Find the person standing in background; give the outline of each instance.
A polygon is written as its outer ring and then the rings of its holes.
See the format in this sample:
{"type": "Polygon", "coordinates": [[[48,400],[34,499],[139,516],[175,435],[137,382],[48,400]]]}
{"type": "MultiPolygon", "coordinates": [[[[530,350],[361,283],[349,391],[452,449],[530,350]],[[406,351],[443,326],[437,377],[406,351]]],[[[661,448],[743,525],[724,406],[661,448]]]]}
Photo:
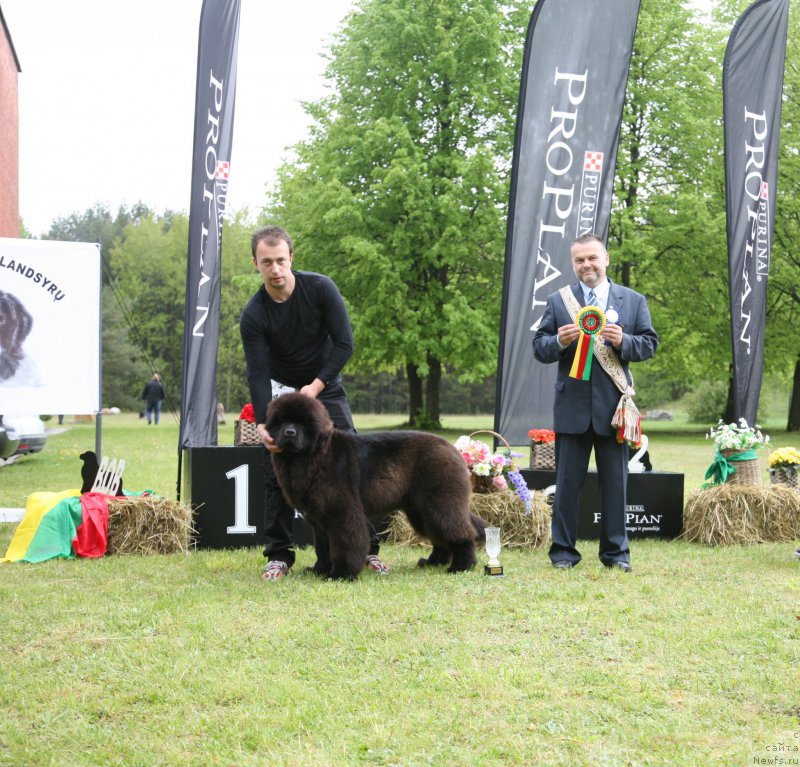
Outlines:
{"type": "Polygon", "coordinates": [[[146,383],[142,395],[146,405],[146,418],[149,426],[151,422],[154,418],[154,424],[158,426],[161,406],[161,402],[166,398],[166,392],[158,374],[153,374],[152,379],[146,383]]]}

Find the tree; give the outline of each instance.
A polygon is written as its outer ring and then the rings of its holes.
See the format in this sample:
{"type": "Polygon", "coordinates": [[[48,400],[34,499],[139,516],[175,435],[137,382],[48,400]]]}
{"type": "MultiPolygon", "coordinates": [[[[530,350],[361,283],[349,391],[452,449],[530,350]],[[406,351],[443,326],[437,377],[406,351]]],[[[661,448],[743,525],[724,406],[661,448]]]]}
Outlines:
{"type": "Polygon", "coordinates": [[[217,396],[227,410],[239,410],[250,398],[244,356],[239,328],[239,318],[242,310],[252,294],[258,289],[261,279],[251,262],[250,236],[256,227],[249,214],[245,211],[237,214],[224,223],[222,247],[220,331],[217,378],[217,396]]]}
{"type": "Polygon", "coordinates": [[[721,26],[701,23],[687,3],[666,4],[657,0],[643,0],[635,39],[618,155],[615,200],[609,239],[614,279],[645,292],[661,342],[658,356],[638,374],[643,393],[653,386],[653,393],[670,401],[691,388],[693,381],[727,376],[731,347],[719,341],[730,336],[727,306],[727,269],[722,158],[721,64],[725,44],[721,26]],[[699,318],[698,306],[709,308],[699,318]]]}
{"type": "Polygon", "coordinates": [[[185,300],[186,260],[188,237],[188,218],[182,214],[171,214],[163,218],[155,218],[150,214],[136,222],[128,224],[110,252],[110,269],[116,276],[116,291],[130,328],[147,364],[140,372],[138,386],[155,370],[160,374],[168,393],[168,404],[176,411],[180,403],[180,391],[182,379],[182,348],[185,300]]]}
{"type": "Polygon", "coordinates": [[[139,387],[142,374],[141,351],[131,333],[131,328],[114,290],[115,284],[113,272],[110,266],[111,252],[115,244],[124,238],[126,227],[134,225],[150,212],[143,203],[138,203],[129,209],[121,205],[114,217],[106,206],[99,204],[82,212],[76,212],[54,221],[44,239],[63,241],[99,243],[103,262],[103,312],[102,345],[103,352],[102,375],[103,386],[102,401],[104,405],[125,408],[138,408],[139,387]]]}
{"type": "Polygon", "coordinates": [[[800,304],[800,288],[798,284],[800,257],[797,246],[800,236],[800,70],[797,63],[800,52],[800,22],[796,14],[790,14],[785,74],[775,222],[768,287],[768,321],[765,345],[767,350],[765,366],[770,372],[777,372],[790,390],[787,424],[788,431],[800,431],[800,351],[796,336],[791,330],[797,323],[800,304]]]}
{"type": "Polygon", "coordinates": [[[530,7],[491,0],[364,0],[337,38],[327,72],[336,94],[306,108],[314,121],[310,139],[296,147],[297,160],[282,169],[271,215],[286,224],[297,238],[297,268],[324,271],[334,278],[347,300],[353,321],[357,350],[351,364],[353,372],[392,372],[404,367],[409,385],[409,421],[420,428],[440,424],[439,388],[445,365],[454,369],[466,380],[479,380],[495,368],[509,171],[519,78],[519,62],[530,7]]]}

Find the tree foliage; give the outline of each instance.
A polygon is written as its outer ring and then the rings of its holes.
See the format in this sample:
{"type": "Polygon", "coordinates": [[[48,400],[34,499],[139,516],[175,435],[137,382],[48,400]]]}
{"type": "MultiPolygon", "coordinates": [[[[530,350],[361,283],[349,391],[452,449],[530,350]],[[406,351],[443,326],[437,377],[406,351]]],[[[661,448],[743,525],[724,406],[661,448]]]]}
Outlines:
{"type": "MultiPolygon", "coordinates": [[[[377,408],[395,407],[403,385],[410,419],[418,425],[438,422],[442,406],[449,411],[461,402],[478,409],[491,400],[485,383],[496,365],[508,186],[522,49],[532,5],[494,0],[363,0],[346,21],[331,50],[327,74],[333,90],[328,98],[306,106],[314,122],[308,140],[295,147],[295,158],[280,170],[276,193],[267,202],[268,220],[286,226],[296,238],[296,268],[329,273],[341,288],[353,320],[357,350],[346,371],[354,402],[377,408]]],[[[718,0],[711,18],[699,17],[688,1],[642,0],[621,133],[609,243],[613,278],[646,293],[662,343],[657,358],[637,374],[637,398],[647,406],[661,405],[706,382],[713,388],[730,380],[730,351],[721,82],[724,51],[732,26],[749,0],[718,0]]],[[[140,203],[113,213],[101,204],[53,222],[47,238],[100,243],[104,257],[104,405],[134,406],[154,368],[161,373],[177,409],[180,392],[188,220],[184,214],[155,215],[140,203]]],[[[787,54],[775,226],[768,296],[765,372],[795,392],[788,426],[800,429],[800,350],[791,329],[797,321],[800,215],[800,18],[792,11],[787,54]]],[[[217,394],[228,409],[238,409],[249,397],[238,326],[239,312],[260,283],[251,263],[249,236],[256,223],[245,212],[225,220],[217,394]]]]}
{"type": "Polygon", "coordinates": [[[496,357],[507,185],[525,15],[496,0],[365,0],[348,20],[333,49],[327,73],[336,91],[330,98],[306,107],[315,121],[310,140],[296,147],[297,161],[282,168],[274,213],[297,237],[297,267],[327,272],[338,283],[350,308],[358,348],[351,364],[354,371],[406,371],[409,384],[409,418],[416,425],[439,422],[439,384],[445,363],[469,379],[483,377],[493,369],[496,357]]]}

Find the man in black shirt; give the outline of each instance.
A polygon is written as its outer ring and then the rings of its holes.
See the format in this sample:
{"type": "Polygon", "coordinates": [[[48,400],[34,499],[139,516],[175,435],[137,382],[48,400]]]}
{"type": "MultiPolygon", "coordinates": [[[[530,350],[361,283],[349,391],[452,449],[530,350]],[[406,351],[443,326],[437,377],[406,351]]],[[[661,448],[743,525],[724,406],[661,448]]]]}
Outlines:
{"type": "MultiPolygon", "coordinates": [[[[264,580],[277,580],[286,576],[295,560],[293,533],[294,510],[285,501],[275,478],[269,453],[275,449],[275,444],[265,427],[267,406],[273,397],[292,389],[320,401],[325,405],[336,427],[348,431],[356,431],[339,374],[354,350],[352,332],[345,304],[334,282],[324,275],[293,270],[293,242],[287,231],[273,226],[258,229],[251,237],[253,262],[263,278],[263,284],[244,309],[239,321],[257,432],[264,446],[262,454],[266,486],[265,555],[268,559],[263,575],[264,580]]],[[[378,559],[378,539],[373,532],[368,564],[376,572],[385,573],[389,570],[378,559]]]]}

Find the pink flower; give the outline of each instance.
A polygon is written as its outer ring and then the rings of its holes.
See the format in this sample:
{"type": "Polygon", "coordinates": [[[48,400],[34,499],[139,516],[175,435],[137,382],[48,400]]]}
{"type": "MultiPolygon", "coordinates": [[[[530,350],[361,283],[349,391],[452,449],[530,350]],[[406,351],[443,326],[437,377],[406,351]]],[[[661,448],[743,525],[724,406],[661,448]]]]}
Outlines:
{"type": "Polygon", "coordinates": [[[492,482],[493,486],[500,490],[504,490],[508,488],[507,482],[503,474],[492,477],[492,482]]]}

